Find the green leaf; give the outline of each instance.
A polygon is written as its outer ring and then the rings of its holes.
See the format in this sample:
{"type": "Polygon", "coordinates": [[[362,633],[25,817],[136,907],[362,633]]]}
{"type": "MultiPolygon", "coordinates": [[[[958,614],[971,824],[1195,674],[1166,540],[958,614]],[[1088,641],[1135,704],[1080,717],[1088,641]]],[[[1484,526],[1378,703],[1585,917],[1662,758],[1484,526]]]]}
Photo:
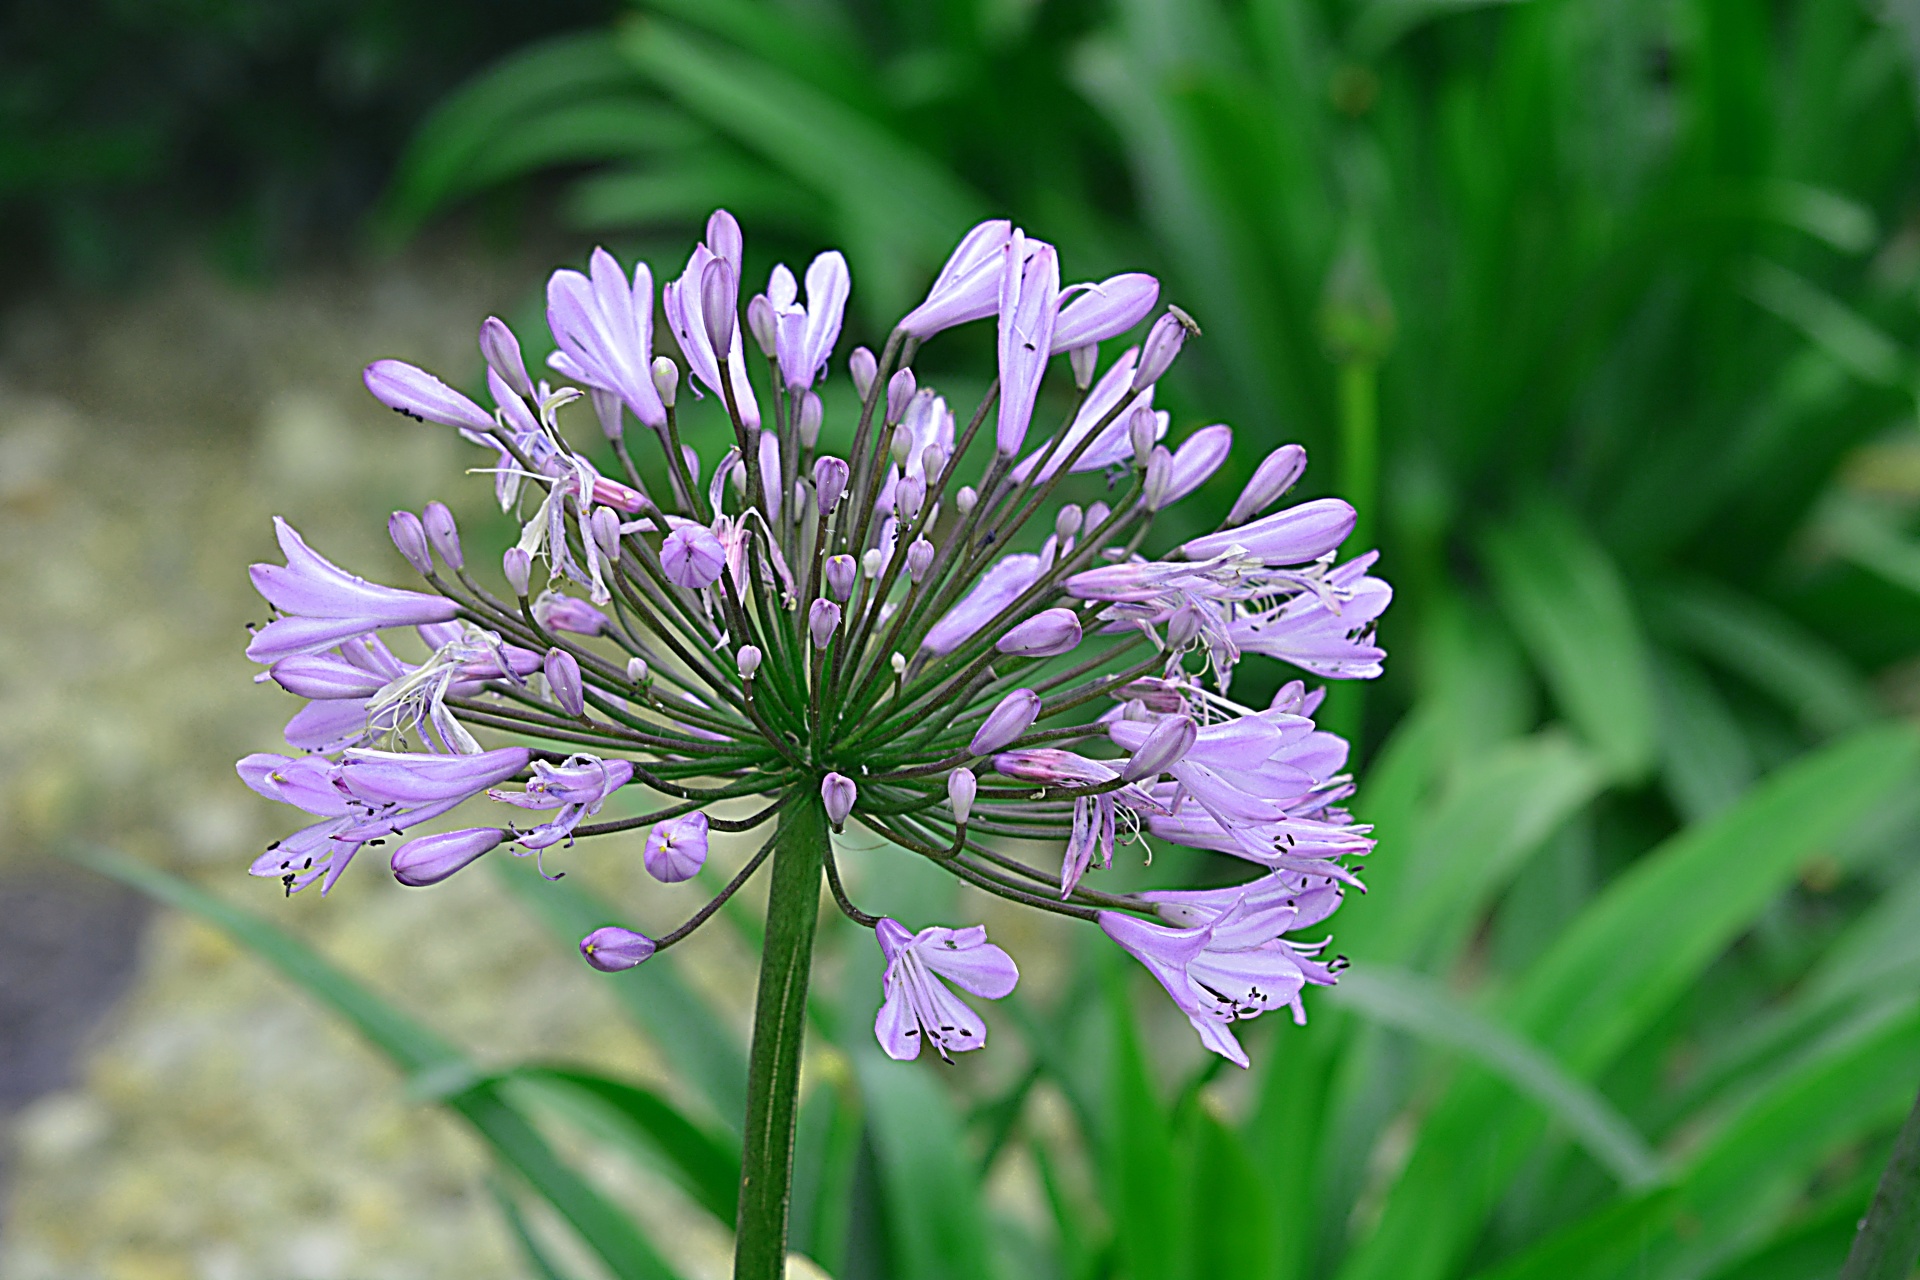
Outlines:
{"type": "Polygon", "coordinates": [[[1349,1007],[1367,1018],[1469,1056],[1556,1118],[1623,1187],[1638,1191],[1660,1183],[1668,1177],[1663,1162],[1628,1121],[1599,1092],[1567,1072],[1543,1048],[1472,1008],[1434,979],[1411,971],[1370,966],[1351,970],[1325,996],[1332,1002],[1349,1007]]]}
{"type": "Polygon", "coordinates": [[[1700,654],[1773,696],[1818,736],[1831,736],[1869,723],[1877,716],[1872,693],[1843,658],[1818,637],[1762,603],[1709,581],[1690,581],[1659,594],[1655,615],[1664,629],[1700,654]]]}
{"type": "Polygon", "coordinates": [[[1621,576],[1604,549],[1562,511],[1537,505],[1519,520],[1496,529],[1487,539],[1487,559],[1503,608],[1547,680],[1563,713],[1621,780],[1636,780],[1644,774],[1655,756],[1656,710],[1645,646],[1637,616],[1621,576]]]}
{"type": "Polygon", "coordinates": [[[1797,329],[1859,379],[1874,386],[1903,387],[1911,377],[1911,364],[1898,342],[1839,299],[1799,275],[1773,262],[1755,262],[1747,281],[1747,293],[1755,301],[1797,329]]]}
{"type": "Polygon", "coordinates": [[[1109,969],[1108,996],[1113,1038],[1106,1113],[1102,1118],[1103,1179],[1108,1183],[1107,1199],[1115,1219],[1116,1238],[1124,1272],[1135,1280],[1176,1280],[1189,1274],[1190,1252],[1186,1245],[1186,1209],[1181,1180],[1173,1174],[1177,1167],[1170,1120],[1150,1077],[1123,979],[1109,969]]]}
{"type": "Polygon", "coordinates": [[[1747,790],[1757,776],[1757,767],[1743,728],[1704,673],[1686,659],[1669,651],[1656,654],[1654,667],[1661,708],[1661,751],[1662,783],[1681,816],[1690,823],[1708,819],[1730,806],[1747,790]]]}
{"type": "MultiPolygon", "coordinates": [[[[645,964],[618,974],[603,975],[617,1001],[673,1065],[679,1077],[701,1091],[713,1106],[713,1119],[736,1135],[745,1111],[745,1052],[728,1031],[725,1017],[709,1006],[681,977],[675,957],[669,952],[655,955],[645,964]]],[[[498,882],[527,907],[570,952],[591,930],[619,919],[619,913],[571,880],[548,881],[525,866],[502,861],[493,863],[498,882]]]]}
{"type": "Polygon", "coordinates": [[[555,1108],[584,1130],[640,1154],[645,1163],[663,1167],[685,1191],[729,1228],[734,1225],[740,1178],[739,1146],[732,1134],[715,1131],[685,1116],[660,1094],[633,1083],[588,1070],[562,1066],[522,1066],[499,1077],[555,1108]]]}
{"type": "Polygon", "coordinates": [[[1296,1228],[1272,1213],[1272,1193],[1254,1156],[1209,1094],[1203,1091],[1198,1105],[1191,1109],[1186,1144],[1191,1158],[1191,1236],[1193,1251],[1189,1274],[1207,1278],[1264,1278],[1273,1275],[1279,1263],[1278,1232],[1296,1228]]]}
{"type": "Polygon", "coordinates": [[[547,168],[596,162],[631,160],[713,145],[712,135],[676,107],[630,95],[562,101],[506,124],[443,190],[447,200],[547,168]]]}
{"type": "Polygon", "coordinates": [[[473,1084],[444,1098],[443,1104],[467,1120],[501,1160],[550,1203],[620,1280],[672,1280],[673,1272],[626,1217],[554,1153],[531,1123],[489,1082],[477,1076],[458,1049],[360,985],[305,944],[267,922],[158,869],[103,849],[77,853],[78,862],[214,925],[352,1025],[410,1078],[435,1074],[457,1080],[471,1074],[473,1084]]]}
{"type": "Polygon", "coordinates": [[[817,197],[757,159],[730,154],[728,147],[717,145],[682,154],[662,157],[644,167],[608,169],[579,180],[567,195],[565,209],[571,223],[587,229],[623,228],[677,220],[697,222],[715,207],[726,207],[740,218],[798,229],[819,226],[827,212],[817,197]]]}
{"type": "Polygon", "coordinates": [[[569,1280],[565,1272],[551,1259],[535,1235],[508,1187],[499,1179],[489,1179],[489,1189],[498,1208],[536,1280],[569,1280]]]}
{"type": "MultiPolygon", "coordinates": [[[[1898,787],[1911,785],[1920,747],[1912,727],[1892,725],[1861,730],[1776,772],[1718,819],[1687,829],[1665,842],[1609,885],[1505,1000],[1505,1021],[1550,1051],[1571,1073],[1591,1078],[1670,1007],[1727,945],[1754,921],[1807,860],[1898,787]]],[[[1504,1086],[1485,1074],[1467,1073],[1430,1113],[1374,1232],[1348,1258],[1341,1280],[1436,1280],[1443,1276],[1540,1130],[1538,1121],[1503,1104],[1504,1086]]]]}
{"type": "Polygon", "coordinates": [[[1615,1202],[1592,1215],[1558,1231],[1491,1270],[1478,1273],[1473,1280],[1608,1280],[1635,1275],[1634,1263],[1669,1230],[1677,1195],[1669,1188],[1615,1202]]]}
{"type": "Polygon", "coordinates": [[[837,1053],[816,1049],[807,1069],[819,1071],[823,1077],[812,1083],[803,1099],[796,1132],[790,1248],[811,1258],[831,1275],[841,1275],[846,1269],[854,1184],[864,1129],[864,1117],[857,1085],[847,1060],[837,1053]]]}
{"type": "Polygon", "coordinates": [[[882,1056],[874,1046],[861,1046],[853,1055],[887,1206],[894,1265],[889,1274],[903,1280],[978,1280],[998,1274],[988,1249],[985,1217],[980,1208],[974,1168],[965,1155],[963,1128],[950,1096],[926,1063],[896,1063],[882,1056]]]}

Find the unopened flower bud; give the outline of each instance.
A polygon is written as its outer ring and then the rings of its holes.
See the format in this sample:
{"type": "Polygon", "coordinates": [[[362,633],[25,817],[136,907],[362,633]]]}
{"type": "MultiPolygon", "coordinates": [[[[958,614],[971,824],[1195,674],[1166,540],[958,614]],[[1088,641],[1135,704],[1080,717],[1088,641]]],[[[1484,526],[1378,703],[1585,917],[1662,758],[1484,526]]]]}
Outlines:
{"type": "Polygon", "coordinates": [[[751,681],[760,667],[763,659],[762,651],[756,646],[749,644],[739,647],[736,656],[737,667],[744,680],[751,681]]]}
{"type": "Polygon", "coordinates": [[[1136,466],[1144,466],[1156,445],[1159,437],[1157,416],[1151,408],[1144,406],[1137,406],[1130,411],[1128,422],[1129,444],[1136,466]]]}
{"type": "Polygon", "coordinates": [[[657,950],[654,941],[643,934],[617,926],[607,926],[596,930],[582,939],[580,949],[583,956],[592,967],[604,972],[618,972],[635,967],[650,957],[657,950]]]}
{"type": "Polygon", "coordinates": [[[1088,507],[1084,524],[1085,529],[1091,534],[1102,527],[1111,516],[1111,508],[1104,501],[1096,501],[1088,507]]]}
{"type": "Polygon", "coordinates": [[[858,792],[857,786],[853,780],[837,772],[830,772],[822,780],[821,793],[825,810],[830,822],[836,830],[840,829],[856,804],[858,792]]]}
{"type": "Polygon", "coordinates": [[[811,449],[817,445],[824,414],[823,404],[818,395],[809,389],[801,395],[798,413],[798,436],[802,448],[811,449]]]}
{"type": "Polygon", "coordinates": [[[404,559],[418,572],[424,575],[433,573],[433,565],[424,528],[419,517],[409,511],[393,512],[388,523],[390,537],[404,559]]]}
{"type": "Polygon", "coordinates": [[[816,461],[813,470],[814,483],[820,511],[824,514],[833,511],[845,493],[850,477],[850,468],[844,460],[829,456],[823,456],[816,461]]]}
{"type": "Polygon", "coordinates": [[[869,398],[878,372],[877,360],[872,351],[865,346],[855,347],[849,358],[849,370],[857,393],[863,402],[869,398]]]}
{"type": "Polygon", "coordinates": [[[497,317],[489,317],[482,324],[479,337],[479,346],[487,364],[514,393],[531,401],[535,395],[535,388],[527,372],[519,342],[508,326],[497,317]]]}
{"type": "Polygon", "coordinates": [[[531,557],[528,552],[516,546],[508,549],[503,555],[503,575],[516,597],[524,598],[528,595],[531,571],[531,557]]]}
{"type": "Polygon", "coordinates": [[[662,883],[679,883],[693,878],[703,866],[709,851],[709,820],[703,812],[696,811],[677,818],[658,823],[649,831],[643,850],[643,862],[649,874],[662,883]]]}
{"type": "Polygon", "coordinates": [[[755,294],[747,306],[747,319],[750,332],[763,355],[771,358],[775,355],[776,343],[776,322],[773,307],[765,294],[755,294]]]}
{"type": "Polygon", "coordinates": [[[476,828],[436,834],[409,841],[395,850],[390,863],[392,873],[398,882],[409,887],[424,887],[444,880],[501,844],[506,836],[506,832],[492,828],[476,828]]]}
{"type": "Polygon", "coordinates": [[[889,658],[889,666],[897,678],[903,676],[908,664],[905,654],[895,651],[889,658]]]}
{"type": "Polygon", "coordinates": [[[590,523],[593,538],[599,551],[610,559],[617,560],[620,555],[620,522],[618,513],[610,507],[602,506],[594,510],[590,523]]]}
{"type": "Polygon", "coordinates": [[[1085,392],[1091,385],[1096,366],[1098,351],[1097,344],[1090,344],[1074,348],[1069,353],[1069,362],[1076,389],[1085,392]]]}
{"type": "Polygon", "coordinates": [[[1017,689],[1004,697],[995,707],[970,742],[969,753],[976,756],[984,756],[1000,750],[1021,737],[1037,719],[1041,706],[1041,697],[1031,689],[1017,689]]]}
{"type": "Polygon", "coordinates": [[[791,520],[797,524],[805,516],[812,491],[805,479],[796,477],[791,498],[792,506],[791,520]]]}
{"type": "Polygon", "coordinates": [[[1056,515],[1055,532],[1063,540],[1075,536],[1083,525],[1083,510],[1076,504],[1069,503],[1062,506],[1056,515]]]}
{"type": "Polygon", "coordinates": [[[1154,716],[1145,703],[1139,699],[1130,699],[1124,703],[1121,709],[1121,720],[1138,723],[1153,720],[1154,716]]]}
{"type": "Polygon", "coordinates": [[[462,550],[455,521],[450,509],[438,501],[430,501],[424,509],[422,519],[423,528],[433,548],[448,567],[456,570],[462,568],[464,563],[462,550]]]}
{"type": "Polygon", "coordinates": [[[692,482],[697,484],[701,475],[701,462],[698,452],[690,445],[682,444],[681,449],[683,463],[688,477],[692,482]]]}
{"type": "Polygon", "coordinates": [[[561,631],[591,636],[602,634],[609,623],[605,614],[588,602],[546,591],[533,604],[532,611],[537,622],[549,631],[561,631]]]}
{"type": "Polygon", "coordinates": [[[908,476],[901,480],[896,490],[895,501],[896,510],[903,519],[910,520],[918,515],[924,503],[926,492],[926,482],[918,476],[908,476]]]}
{"type": "Polygon", "coordinates": [[[1143,504],[1151,511],[1158,511],[1192,493],[1208,480],[1226,459],[1231,448],[1232,430],[1224,425],[1213,425],[1197,431],[1182,444],[1178,451],[1162,460],[1165,449],[1157,446],[1143,485],[1143,504]],[[1154,471],[1157,464],[1160,470],[1157,478],[1154,471]]]}
{"type": "Polygon", "coordinates": [[[877,579],[884,570],[886,562],[886,556],[880,548],[872,548],[863,553],[861,560],[862,568],[865,574],[871,579],[877,579]]]}
{"type": "Polygon", "coordinates": [[[997,650],[1004,654],[1029,657],[1053,657],[1070,651],[1081,642],[1081,626],[1078,615],[1072,609],[1057,607],[1043,611],[1008,631],[996,644],[997,650]]]}
{"type": "Polygon", "coordinates": [[[544,669],[550,693],[556,705],[569,716],[583,717],[585,713],[584,692],[581,674],[577,661],[572,655],[557,647],[549,650],[545,658],[544,669]]]}
{"type": "Polygon", "coordinates": [[[977,504],[978,498],[978,492],[971,486],[963,486],[956,495],[954,500],[956,509],[962,517],[970,515],[977,504]]]}
{"type": "Polygon", "coordinates": [[[736,460],[729,472],[729,480],[736,497],[744,497],[749,479],[745,460],[736,460]]]}
{"type": "Polygon", "coordinates": [[[931,542],[923,537],[915,540],[908,549],[906,567],[910,580],[916,583],[922,581],[931,566],[935,553],[935,548],[931,542]]]}
{"type": "Polygon", "coordinates": [[[590,401],[605,438],[610,441],[620,441],[623,435],[623,403],[617,393],[600,388],[589,388],[590,401]]]}
{"type": "Polygon", "coordinates": [[[674,408],[680,375],[678,367],[670,357],[662,355],[654,358],[651,365],[651,375],[655,388],[664,408],[674,408]]]}
{"type": "Polygon", "coordinates": [[[901,430],[895,432],[889,439],[888,449],[889,455],[896,465],[904,467],[911,456],[914,440],[910,430],[901,430]]]}
{"type": "Polygon", "coordinates": [[[889,380],[887,391],[886,422],[895,425],[901,421],[917,390],[917,380],[911,368],[902,368],[894,373],[889,380]]]}
{"type": "Polygon", "coordinates": [[[1122,773],[1123,780],[1131,782],[1157,777],[1182,759],[1195,743],[1198,730],[1194,721],[1187,715],[1164,717],[1148,734],[1145,740],[1132,754],[1122,773]]]}
{"type": "Polygon", "coordinates": [[[715,258],[704,267],[700,281],[702,317],[706,333],[716,359],[724,361],[728,358],[737,319],[737,282],[732,265],[723,258],[715,258]]]}
{"type": "Polygon", "coordinates": [[[1172,365],[1188,336],[1192,321],[1176,308],[1170,308],[1169,312],[1158,319],[1149,331],[1130,389],[1137,393],[1158,381],[1172,365]]]}
{"type": "Polygon", "coordinates": [[[650,677],[650,669],[645,659],[633,656],[626,665],[626,673],[629,681],[637,686],[648,684],[650,677]]]}
{"type": "Polygon", "coordinates": [[[1190,603],[1183,605],[1172,614],[1167,623],[1166,640],[1169,648],[1178,651],[1183,651],[1190,646],[1200,633],[1202,618],[1198,609],[1190,603]]]}
{"type": "Polygon", "coordinates": [[[950,805],[956,821],[963,826],[967,823],[971,808],[977,793],[977,777],[970,769],[962,767],[950,771],[947,781],[947,791],[950,805]]]}
{"type": "Polygon", "coordinates": [[[808,622],[810,636],[815,647],[822,650],[826,649],[843,618],[840,605],[829,599],[815,599],[810,606],[808,622]]]}
{"type": "Polygon", "coordinates": [[[1226,522],[1229,527],[1236,526],[1261,513],[1294,485],[1306,468],[1307,458],[1305,449],[1297,444],[1288,444],[1275,449],[1262,460],[1231,509],[1226,522]]]}
{"type": "Polygon", "coordinates": [[[853,556],[846,554],[837,554],[825,560],[824,575],[829,593],[837,600],[843,602],[849,599],[860,568],[853,556]]]}
{"type": "Polygon", "coordinates": [[[937,443],[931,443],[923,449],[920,457],[921,473],[928,485],[937,484],[945,471],[950,455],[946,447],[937,443]]]}

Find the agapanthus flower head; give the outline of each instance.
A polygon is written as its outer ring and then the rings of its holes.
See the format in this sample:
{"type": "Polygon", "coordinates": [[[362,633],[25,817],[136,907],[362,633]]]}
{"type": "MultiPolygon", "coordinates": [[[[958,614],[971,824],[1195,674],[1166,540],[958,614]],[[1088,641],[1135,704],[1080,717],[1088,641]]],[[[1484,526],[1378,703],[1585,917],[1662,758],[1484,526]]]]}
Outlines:
{"type": "MultiPolygon", "coordinates": [[[[403,884],[432,885],[498,848],[522,855],[599,840],[630,851],[663,886],[691,881],[707,862],[712,834],[770,829],[796,815],[938,865],[981,891],[1097,924],[1162,982],[1209,1047],[1244,1064],[1230,1023],[1281,1006],[1300,1014],[1303,988],[1334,978],[1315,945],[1287,940],[1337,908],[1372,837],[1347,814],[1346,744],[1313,723],[1320,692],[1294,680],[1263,710],[1233,700],[1233,678],[1243,659],[1282,660],[1321,680],[1377,676],[1376,622],[1392,596],[1369,552],[1340,561],[1355,512],[1332,497],[1270,511],[1306,468],[1298,445],[1270,451],[1220,527],[1169,547],[1152,522],[1225,470],[1235,437],[1224,424],[1187,429],[1154,402],[1156,384],[1200,330],[1182,310],[1159,306],[1159,282],[1138,272],[1064,285],[1056,248],[1001,220],[967,232],[926,296],[880,345],[839,351],[853,273],[838,251],[749,282],[739,224],[720,211],[659,298],[700,411],[684,418],[680,363],[654,351],[655,271],[600,250],[547,285],[553,383],[532,378],[513,329],[489,317],[478,334],[491,409],[409,363],[383,359],[364,374],[376,400],[482,447],[498,500],[523,529],[492,586],[465,559],[447,506],[394,515],[389,532],[422,588],[376,584],[334,566],[278,521],[284,564],[255,565],[254,582],[275,611],[248,648],[278,686],[306,700],[286,734],[308,756],[252,755],[239,768],[247,784],[316,818],[255,864],[288,887],[334,883],[355,852],[470,804],[491,816],[399,844],[391,866],[403,884]],[[1239,886],[1113,894],[1096,888],[1101,872],[1151,838],[1188,846],[1244,867],[1239,886]],[[985,401],[953,406],[915,361],[922,344],[970,322],[994,327],[997,366],[985,401]],[[814,388],[843,359],[860,402],[848,423],[831,423],[814,388]],[[1002,843],[1052,838],[1060,863],[1035,867],[1002,843]]],[[[986,1025],[946,984],[990,1000],[1011,992],[1019,971],[979,928],[912,927],[861,912],[846,894],[829,843],[821,870],[844,911],[875,931],[888,965],[875,1033],[893,1057],[980,1048],[986,1025]]],[[[713,902],[660,938],[611,924],[581,942],[587,962],[607,971],[636,966],[710,917],[713,902]]],[[[735,893],[772,855],[769,839],[719,895],[735,893]]]]}

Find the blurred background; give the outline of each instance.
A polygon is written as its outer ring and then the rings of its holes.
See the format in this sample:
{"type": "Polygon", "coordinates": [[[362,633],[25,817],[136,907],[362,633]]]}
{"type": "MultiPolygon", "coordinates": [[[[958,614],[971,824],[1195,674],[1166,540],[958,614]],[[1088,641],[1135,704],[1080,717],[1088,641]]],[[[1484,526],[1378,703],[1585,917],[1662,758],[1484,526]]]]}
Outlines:
{"type": "MultiPolygon", "coordinates": [[[[248,682],[246,563],[271,554],[269,514],[284,511],[333,558],[400,581],[383,516],[442,496],[482,541],[511,536],[452,434],[400,423],[363,395],[360,366],[396,355],[474,385],[478,319],[500,313],[536,348],[546,272],[603,243],[671,278],[716,205],[746,226],[748,280],[840,245],[857,281],[847,340],[878,344],[973,220],[1007,215],[1058,245],[1070,280],[1144,267],[1205,329],[1163,387],[1178,432],[1226,420],[1239,445],[1190,518],[1207,525],[1269,447],[1300,440],[1315,460],[1298,495],[1350,497],[1395,589],[1383,681],[1334,691],[1326,716],[1357,740],[1358,814],[1378,827],[1368,886],[1333,922],[1354,971],[1296,1027],[1257,1024],[1249,1074],[1203,1062],[1183,1023],[1098,948],[852,853],[869,898],[921,917],[985,918],[1030,973],[1020,998],[988,1013],[994,1048],[953,1069],[876,1061],[873,958],[827,931],[794,1245],[833,1277],[1778,1278],[1833,1276],[1920,1077],[1920,304],[1920,7],[1896,0],[552,0],[542,5],[418,0],[10,0],[0,14],[0,794],[0,1276],[5,1280],[725,1274],[725,1213],[675,1140],[551,1105],[542,1130],[639,1222],[662,1270],[594,1259],[440,1102],[449,1090],[394,1066],[228,935],[63,861],[77,840],[114,847],[272,921],[488,1067],[558,1059],[637,1082],[721,1153],[752,987],[752,910],[629,983],[588,974],[516,868],[410,894],[368,868],[323,903],[242,874],[287,818],[238,786],[230,762],[275,743],[288,701],[248,682]]],[[[991,341],[965,333],[926,352],[921,380],[976,391],[991,341]]],[[[583,859],[571,886],[634,902],[635,869],[583,859]]],[[[699,891],[688,885],[626,913],[677,920],[699,891]]]]}

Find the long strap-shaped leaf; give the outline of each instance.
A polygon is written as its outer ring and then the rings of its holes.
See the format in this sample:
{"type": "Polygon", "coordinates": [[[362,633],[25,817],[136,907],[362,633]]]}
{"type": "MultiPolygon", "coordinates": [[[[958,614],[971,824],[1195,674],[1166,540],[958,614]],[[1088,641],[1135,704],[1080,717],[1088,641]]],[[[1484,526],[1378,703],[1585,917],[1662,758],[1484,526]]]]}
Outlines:
{"type": "Polygon", "coordinates": [[[676,1275],[627,1218],[553,1151],[525,1115],[504,1098],[496,1084],[482,1077],[458,1047],[378,997],[305,944],[265,920],[234,907],[166,872],[110,851],[86,848],[73,854],[80,863],[131,886],[164,903],[213,924],[351,1024],[404,1073],[415,1091],[432,1094],[468,1121],[504,1164],[514,1169],[569,1224],[620,1280],[675,1280],[676,1275]]]}
{"type": "Polygon", "coordinates": [[[1662,1162],[1628,1120],[1598,1091],[1570,1074],[1542,1048],[1470,1007],[1433,978],[1406,970],[1386,968],[1358,968],[1344,975],[1329,997],[1368,1018],[1466,1054],[1536,1102],[1567,1127],[1593,1157],[1624,1186],[1635,1190],[1658,1184],[1668,1176],[1662,1162]]]}

